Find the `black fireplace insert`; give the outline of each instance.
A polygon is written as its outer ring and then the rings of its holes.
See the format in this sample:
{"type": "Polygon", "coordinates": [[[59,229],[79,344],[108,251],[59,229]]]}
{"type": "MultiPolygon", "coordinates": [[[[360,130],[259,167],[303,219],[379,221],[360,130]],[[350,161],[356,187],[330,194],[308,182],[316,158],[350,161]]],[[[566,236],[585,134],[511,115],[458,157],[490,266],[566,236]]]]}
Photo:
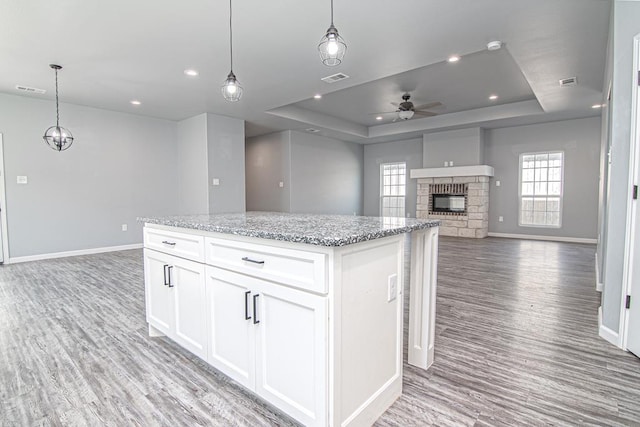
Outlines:
{"type": "Polygon", "coordinates": [[[432,212],[441,212],[458,213],[462,213],[466,211],[466,197],[462,194],[437,194],[433,193],[432,196],[432,212]]]}

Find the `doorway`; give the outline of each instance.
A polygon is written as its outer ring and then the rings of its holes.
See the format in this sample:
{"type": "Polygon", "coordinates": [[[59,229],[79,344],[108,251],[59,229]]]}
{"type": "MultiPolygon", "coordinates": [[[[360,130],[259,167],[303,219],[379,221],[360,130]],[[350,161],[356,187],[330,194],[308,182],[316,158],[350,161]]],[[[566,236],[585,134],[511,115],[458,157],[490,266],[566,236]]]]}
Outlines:
{"type": "Polygon", "coordinates": [[[637,198],[640,181],[640,43],[640,34],[634,38],[634,73],[638,79],[633,86],[632,119],[630,159],[630,186],[634,194],[628,209],[627,229],[629,238],[625,250],[626,288],[623,289],[622,302],[622,316],[623,348],[640,357],[640,211],[637,198]]]}
{"type": "Polygon", "coordinates": [[[1,242],[0,249],[0,265],[8,261],[9,254],[8,249],[7,221],[6,200],[5,177],[4,149],[3,138],[3,134],[0,132],[0,238],[1,242]]]}

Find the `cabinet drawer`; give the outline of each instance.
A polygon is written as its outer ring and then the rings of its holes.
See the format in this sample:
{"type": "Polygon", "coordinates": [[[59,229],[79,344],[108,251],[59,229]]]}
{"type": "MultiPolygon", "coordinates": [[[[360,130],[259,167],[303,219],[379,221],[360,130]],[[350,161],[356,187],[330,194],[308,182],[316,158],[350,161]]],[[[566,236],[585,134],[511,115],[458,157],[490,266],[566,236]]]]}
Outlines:
{"type": "Polygon", "coordinates": [[[201,236],[144,227],[144,245],[145,247],[176,256],[200,262],[204,262],[204,237],[201,236]]]}
{"type": "Polygon", "coordinates": [[[215,266],[247,274],[263,279],[277,282],[305,290],[321,293],[327,293],[326,272],[326,254],[317,253],[264,245],[207,237],[205,241],[206,249],[206,264],[215,266]]]}

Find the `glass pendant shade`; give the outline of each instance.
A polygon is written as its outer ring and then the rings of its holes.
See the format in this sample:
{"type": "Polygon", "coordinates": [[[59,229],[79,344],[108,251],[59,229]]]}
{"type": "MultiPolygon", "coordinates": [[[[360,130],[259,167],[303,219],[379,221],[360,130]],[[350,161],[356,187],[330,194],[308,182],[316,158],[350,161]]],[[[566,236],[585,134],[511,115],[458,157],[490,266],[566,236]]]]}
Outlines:
{"type": "Polygon", "coordinates": [[[227,101],[232,102],[236,102],[240,100],[243,93],[243,89],[237,80],[235,74],[231,71],[228,76],[221,88],[222,95],[227,101]]]}
{"type": "Polygon", "coordinates": [[[318,46],[318,50],[323,64],[327,66],[336,66],[340,64],[346,52],[346,44],[333,24],[332,24],[327,31],[326,35],[322,39],[318,46]]]}
{"type": "Polygon", "coordinates": [[[53,149],[57,151],[62,151],[67,149],[73,144],[74,138],[70,131],[62,127],[55,125],[57,126],[52,126],[47,129],[43,137],[46,143],[53,149]]]}

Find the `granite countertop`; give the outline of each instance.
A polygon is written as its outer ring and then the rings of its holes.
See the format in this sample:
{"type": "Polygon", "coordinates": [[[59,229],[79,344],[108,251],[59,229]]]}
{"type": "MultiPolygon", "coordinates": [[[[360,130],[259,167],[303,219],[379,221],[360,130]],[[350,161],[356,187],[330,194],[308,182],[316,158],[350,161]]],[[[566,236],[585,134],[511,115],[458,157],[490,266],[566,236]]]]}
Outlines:
{"type": "Polygon", "coordinates": [[[297,214],[269,212],[247,212],[234,214],[191,215],[156,217],[139,217],[138,221],[146,223],[213,232],[323,246],[341,246],[409,232],[416,230],[440,226],[440,220],[422,220],[411,218],[373,217],[342,215],[297,214]]]}

